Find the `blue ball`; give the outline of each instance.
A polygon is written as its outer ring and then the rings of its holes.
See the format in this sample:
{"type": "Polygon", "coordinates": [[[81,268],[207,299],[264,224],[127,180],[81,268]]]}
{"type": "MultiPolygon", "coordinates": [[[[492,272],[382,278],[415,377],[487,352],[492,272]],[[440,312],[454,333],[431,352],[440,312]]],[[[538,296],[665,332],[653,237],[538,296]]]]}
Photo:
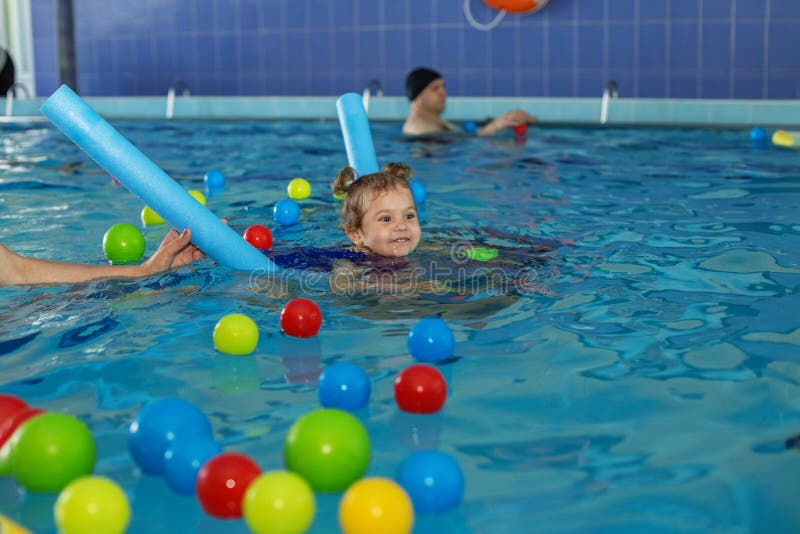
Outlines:
{"type": "Polygon", "coordinates": [[[426,198],[426,194],[424,186],[420,183],[416,181],[411,181],[410,186],[414,200],[416,204],[420,204],[424,202],[426,198]]]}
{"type": "Polygon", "coordinates": [[[207,190],[211,191],[224,189],[225,182],[225,178],[222,172],[218,170],[210,170],[204,175],[204,179],[205,185],[207,190]]]}
{"type": "Polygon", "coordinates": [[[767,133],[764,129],[759,127],[754,127],[750,132],[750,139],[752,142],[761,143],[765,142],[767,138],[767,133]]]}
{"type": "Polygon", "coordinates": [[[445,322],[437,318],[424,318],[412,327],[408,335],[408,350],[416,360],[423,362],[439,361],[452,356],[455,342],[453,333],[445,322]]]}
{"type": "Polygon", "coordinates": [[[273,217],[276,223],[283,225],[290,225],[295,223],[299,220],[300,210],[299,205],[293,199],[283,199],[276,203],[273,210],[273,217]]]}
{"type": "Polygon", "coordinates": [[[195,494],[196,481],[199,471],[206,462],[223,451],[222,446],[209,435],[207,435],[173,440],[171,445],[165,454],[165,477],[170,488],[175,492],[188,495],[195,494]]]}
{"type": "Polygon", "coordinates": [[[371,391],[371,384],[367,373],[357,365],[349,363],[336,363],[325,368],[318,380],[317,391],[320,403],[327,408],[337,408],[347,411],[355,411],[367,405],[371,391]]]}
{"type": "Polygon", "coordinates": [[[477,129],[477,124],[473,121],[467,121],[464,125],[464,131],[471,134],[477,132],[478,128],[477,129]]]}
{"type": "Polygon", "coordinates": [[[144,406],[129,427],[128,446],[134,460],[143,472],[152,475],[159,475],[164,473],[165,454],[172,444],[173,440],[185,437],[208,436],[212,435],[212,428],[205,415],[197,408],[187,401],[177,398],[165,398],[150,403],[144,406]]]}
{"type": "Polygon", "coordinates": [[[405,489],[413,503],[416,513],[443,512],[449,510],[459,505],[463,497],[464,489],[464,480],[462,472],[457,462],[450,455],[437,451],[420,451],[410,455],[399,467],[396,480],[405,489]]]}

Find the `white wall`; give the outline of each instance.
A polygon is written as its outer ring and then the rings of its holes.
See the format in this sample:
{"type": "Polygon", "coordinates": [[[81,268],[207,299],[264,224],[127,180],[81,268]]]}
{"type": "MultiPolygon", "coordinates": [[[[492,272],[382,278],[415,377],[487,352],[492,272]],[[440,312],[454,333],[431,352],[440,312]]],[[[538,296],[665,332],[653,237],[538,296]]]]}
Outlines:
{"type": "MultiPolygon", "coordinates": [[[[15,68],[16,82],[28,89],[28,94],[32,97],[36,94],[32,31],[30,5],[30,0],[0,0],[0,46],[7,49],[13,58],[15,68]]],[[[27,98],[25,91],[17,90],[17,98],[27,98]]]]}

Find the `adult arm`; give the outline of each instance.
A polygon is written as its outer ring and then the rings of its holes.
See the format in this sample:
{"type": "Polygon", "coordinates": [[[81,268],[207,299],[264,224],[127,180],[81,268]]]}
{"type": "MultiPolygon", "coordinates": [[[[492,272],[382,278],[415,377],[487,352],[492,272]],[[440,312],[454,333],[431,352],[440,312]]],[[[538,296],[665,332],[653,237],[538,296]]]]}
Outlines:
{"type": "Polygon", "coordinates": [[[516,127],[520,124],[535,123],[537,119],[523,110],[512,110],[505,113],[499,117],[491,121],[476,133],[480,136],[488,136],[493,135],[504,129],[516,127]]]}
{"type": "Polygon", "coordinates": [[[156,252],[146,261],[137,265],[96,265],[31,258],[20,255],[0,244],[0,285],[24,285],[76,283],[105,278],[132,278],[148,276],[171,269],[175,269],[186,265],[203,257],[203,253],[191,243],[191,232],[188,228],[179,234],[173,229],[165,236],[156,252]]]}

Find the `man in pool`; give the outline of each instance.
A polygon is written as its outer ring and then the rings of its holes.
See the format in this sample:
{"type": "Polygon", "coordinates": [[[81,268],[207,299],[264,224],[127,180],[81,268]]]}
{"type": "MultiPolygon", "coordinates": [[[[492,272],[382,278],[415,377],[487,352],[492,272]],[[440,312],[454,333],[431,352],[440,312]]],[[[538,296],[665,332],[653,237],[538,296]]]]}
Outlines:
{"type": "Polygon", "coordinates": [[[204,257],[204,253],[191,243],[191,232],[188,228],[179,234],[173,229],[165,236],[155,253],[145,262],[135,265],[97,265],[37,259],[18,255],[0,243],[0,286],[15,285],[58,284],[77,283],[106,278],[131,278],[144,277],[185,266],[204,257]]]}
{"type": "MultiPolygon", "coordinates": [[[[406,93],[410,103],[409,113],[403,125],[402,132],[407,135],[423,135],[449,131],[460,131],[456,126],[441,117],[446,107],[446,100],[447,94],[444,80],[439,73],[431,69],[422,67],[411,71],[406,77],[406,93]]],[[[513,128],[519,125],[531,122],[536,122],[536,118],[524,111],[519,109],[509,111],[480,128],[476,133],[480,136],[493,135],[506,128],[513,128]]]]}

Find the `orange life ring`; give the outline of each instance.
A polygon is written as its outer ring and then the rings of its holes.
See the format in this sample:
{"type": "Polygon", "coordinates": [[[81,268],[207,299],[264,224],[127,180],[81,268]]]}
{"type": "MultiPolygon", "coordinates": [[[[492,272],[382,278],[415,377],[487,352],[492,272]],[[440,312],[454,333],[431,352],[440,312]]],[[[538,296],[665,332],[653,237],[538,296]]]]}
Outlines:
{"type": "Polygon", "coordinates": [[[549,0],[482,0],[487,4],[492,7],[499,10],[504,10],[510,13],[524,13],[538,11],[548,4],[549,0]]]}

